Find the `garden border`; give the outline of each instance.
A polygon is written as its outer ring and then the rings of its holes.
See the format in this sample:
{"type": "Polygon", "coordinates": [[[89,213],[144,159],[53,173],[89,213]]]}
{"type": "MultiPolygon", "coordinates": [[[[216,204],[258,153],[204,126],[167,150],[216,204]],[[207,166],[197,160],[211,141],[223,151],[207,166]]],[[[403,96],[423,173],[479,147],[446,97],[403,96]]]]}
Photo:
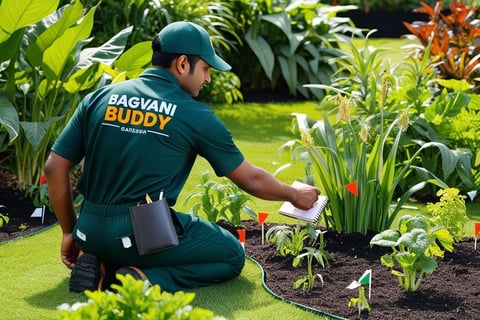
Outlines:
{"type": "Polygon", "coordinates": [[[275,298],[283,302],[285,302],[292,305],[304,310],[307,311],[320,315],[329,317],[330,319],[339,320],[347,320],[349,319],[345,318],[328,313],[308,306],[291,301],[280,296],[271,291],[266,284],[266,282],[265,273],[263,268],[259,262],[258,262],[253,258],[247,255],[245,255],[248,260],[253,262],[254,263],[259,267],[261,271],[262,287],[271,295],[275,298]]]}

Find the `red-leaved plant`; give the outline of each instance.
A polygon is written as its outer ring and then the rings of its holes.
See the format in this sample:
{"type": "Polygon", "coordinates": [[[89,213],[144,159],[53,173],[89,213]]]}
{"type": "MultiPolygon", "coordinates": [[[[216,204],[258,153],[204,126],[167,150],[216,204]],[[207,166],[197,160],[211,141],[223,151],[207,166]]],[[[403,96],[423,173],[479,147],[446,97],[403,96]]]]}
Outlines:
{"type": "Polygon", "coordinates": [[[443,2],[438,0],[433,8],[425,2],[421,2],[422,7],[413,10],[413,12],[424,13],[429,16],[430,21],[418,21],[411,23],[403,22],[406,27],[421,43],[426,48],[429,44],[431,45],[430,56],[434,58],[433,63],[440,76],[447,79],[466,79],[473,85],[479,75],[480,42],[478,41],[480,37],[480,28],[474,24],[475,13],[479,8],[472,6],[463,4],[460,0],[454,0],[451,4],[448,12],[442,12],[443,2]]]}

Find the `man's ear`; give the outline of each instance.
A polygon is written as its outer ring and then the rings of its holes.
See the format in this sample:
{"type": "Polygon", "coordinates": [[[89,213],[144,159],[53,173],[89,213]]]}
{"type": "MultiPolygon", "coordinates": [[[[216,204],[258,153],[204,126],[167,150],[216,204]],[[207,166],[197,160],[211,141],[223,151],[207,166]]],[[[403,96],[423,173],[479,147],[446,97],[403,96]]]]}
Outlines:
{"type": "Polygon", "coordinates": [[[175,62],[178,73],[183,74],[188,73],[190,67],[189,62],[186,55],[182,55],[178,57],[175,62]]]}

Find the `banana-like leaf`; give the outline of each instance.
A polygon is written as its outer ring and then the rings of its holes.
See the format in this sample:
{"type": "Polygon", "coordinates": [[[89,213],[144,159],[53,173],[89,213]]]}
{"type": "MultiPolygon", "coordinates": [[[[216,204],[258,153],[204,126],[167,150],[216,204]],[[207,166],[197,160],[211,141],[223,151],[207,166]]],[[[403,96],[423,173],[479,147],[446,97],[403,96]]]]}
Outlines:
{"type": "Polygon", "coordinates": [[[298,82],[297,79],[297,65],[294,56],[285,57],[283,56],[279,56],[278,59],[281,69],[282,74],[289,88],[289,93],[295,95],[298,82]]]}
{"type": "Polygon", "coordinates": [[[253,38],[253,28],[250,28],[245,35],[245,39],[248,44],[257,57],[259,61],[262,66],[265,73],[269,80],[272,81],[272,73],[273,73],[275,57],[271,48],[267,41],[263,37],[259,35],[253,38]]]}
{"type": "Polygon", "coordinates": [[[57,39],[53,42],[49,48],[45,50],[41,68],[45,71],[45,76],[51,81],[60,80],[61,74],[67,74],[64,70],[71,56],[72,52],[80,41],[88,38],[91,32],[93,25],[95,11],[97,7],[93,7],[83,18],[81,22],[75,26],[68,29],[57,39]]]}
{"type": "Polygon", "coordinates": [[[76,67],[78,69],[86,68],[90,66],[95,63],[99,62],[106,65],[111,66],[116,59],[121,55],[125,48],[128,37],[131,33],[133,29],[133,25],[122,30],[113,37],[108,41],[101,46],[97,48],[87,48],[83,50],[80,55],[80,60],[76,67]]]}
{"type": "Polygon", "coordinates": [[[17,138],[19,133],[19,121],[17,112],[13,105],[9,102],[7,98],[0,96],[0,123],[7,131],[9,135],[9,141],[11,142],[17,138]]]}
{"type": "Polygon", "coordinates": [[[151,41],[145,41],[136,44],[130,48],[125,52],[114,62],[114,68],[120,71],[125,71],[129,72],[138,70],[143,68],[150,63],[151,59],[151,41]]]}
{"type": "Polygon", "coordinates": [[[30,35],[35,38],[28,46],[25,54],[30,63],[35,66],[41,66],[44,51],[51,45],[69,28],[77,23],[78,20],[82,17],[83,11],[83,7],[80,1],[77,0],[70,5],[64,7],[64,10],[59,10],[49,19],[45,19],[38,23],[31,33],[40,33],[38,34],[30,35]]]}
{"type": "Polygon", "coordinates": [[[26,137],[33,147],[35,151],[36,150],[41,141],[50,127],[52,123],[62,118],[63,117],[50,117],[47,121],[43,122],[25,122],[21,121],[20,124],[25,133],[26,137]]]}
{"type": "Polygon", "coordinates": [[[6,41],[15,31],[39,21],[51,13],[55,11],[59,4],[59,0],[24,0],[20,1],[16,0],[3,0],[0,4],[0,43],[6,41]]]}

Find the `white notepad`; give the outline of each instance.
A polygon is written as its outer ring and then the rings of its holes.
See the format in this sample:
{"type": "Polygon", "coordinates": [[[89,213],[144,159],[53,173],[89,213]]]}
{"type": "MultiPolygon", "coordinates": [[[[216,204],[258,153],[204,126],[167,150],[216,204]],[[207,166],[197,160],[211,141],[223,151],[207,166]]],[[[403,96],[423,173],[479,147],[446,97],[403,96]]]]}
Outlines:
{"type": "MultiPolygon", "coordinates": [[[[312,208],[308,210],[302,210],[295,207],[289,202],[284,202],[280,208],[279,213],[286,216],[302,220],[313,223],[317,223],[320,216],[322,212],[325,208],[328,202],[328,197],[323,195],[319,195],[318,199],[312,208]]],[[[306,184],[296,181],[291,186],[297,187],[306,184]]]]}

